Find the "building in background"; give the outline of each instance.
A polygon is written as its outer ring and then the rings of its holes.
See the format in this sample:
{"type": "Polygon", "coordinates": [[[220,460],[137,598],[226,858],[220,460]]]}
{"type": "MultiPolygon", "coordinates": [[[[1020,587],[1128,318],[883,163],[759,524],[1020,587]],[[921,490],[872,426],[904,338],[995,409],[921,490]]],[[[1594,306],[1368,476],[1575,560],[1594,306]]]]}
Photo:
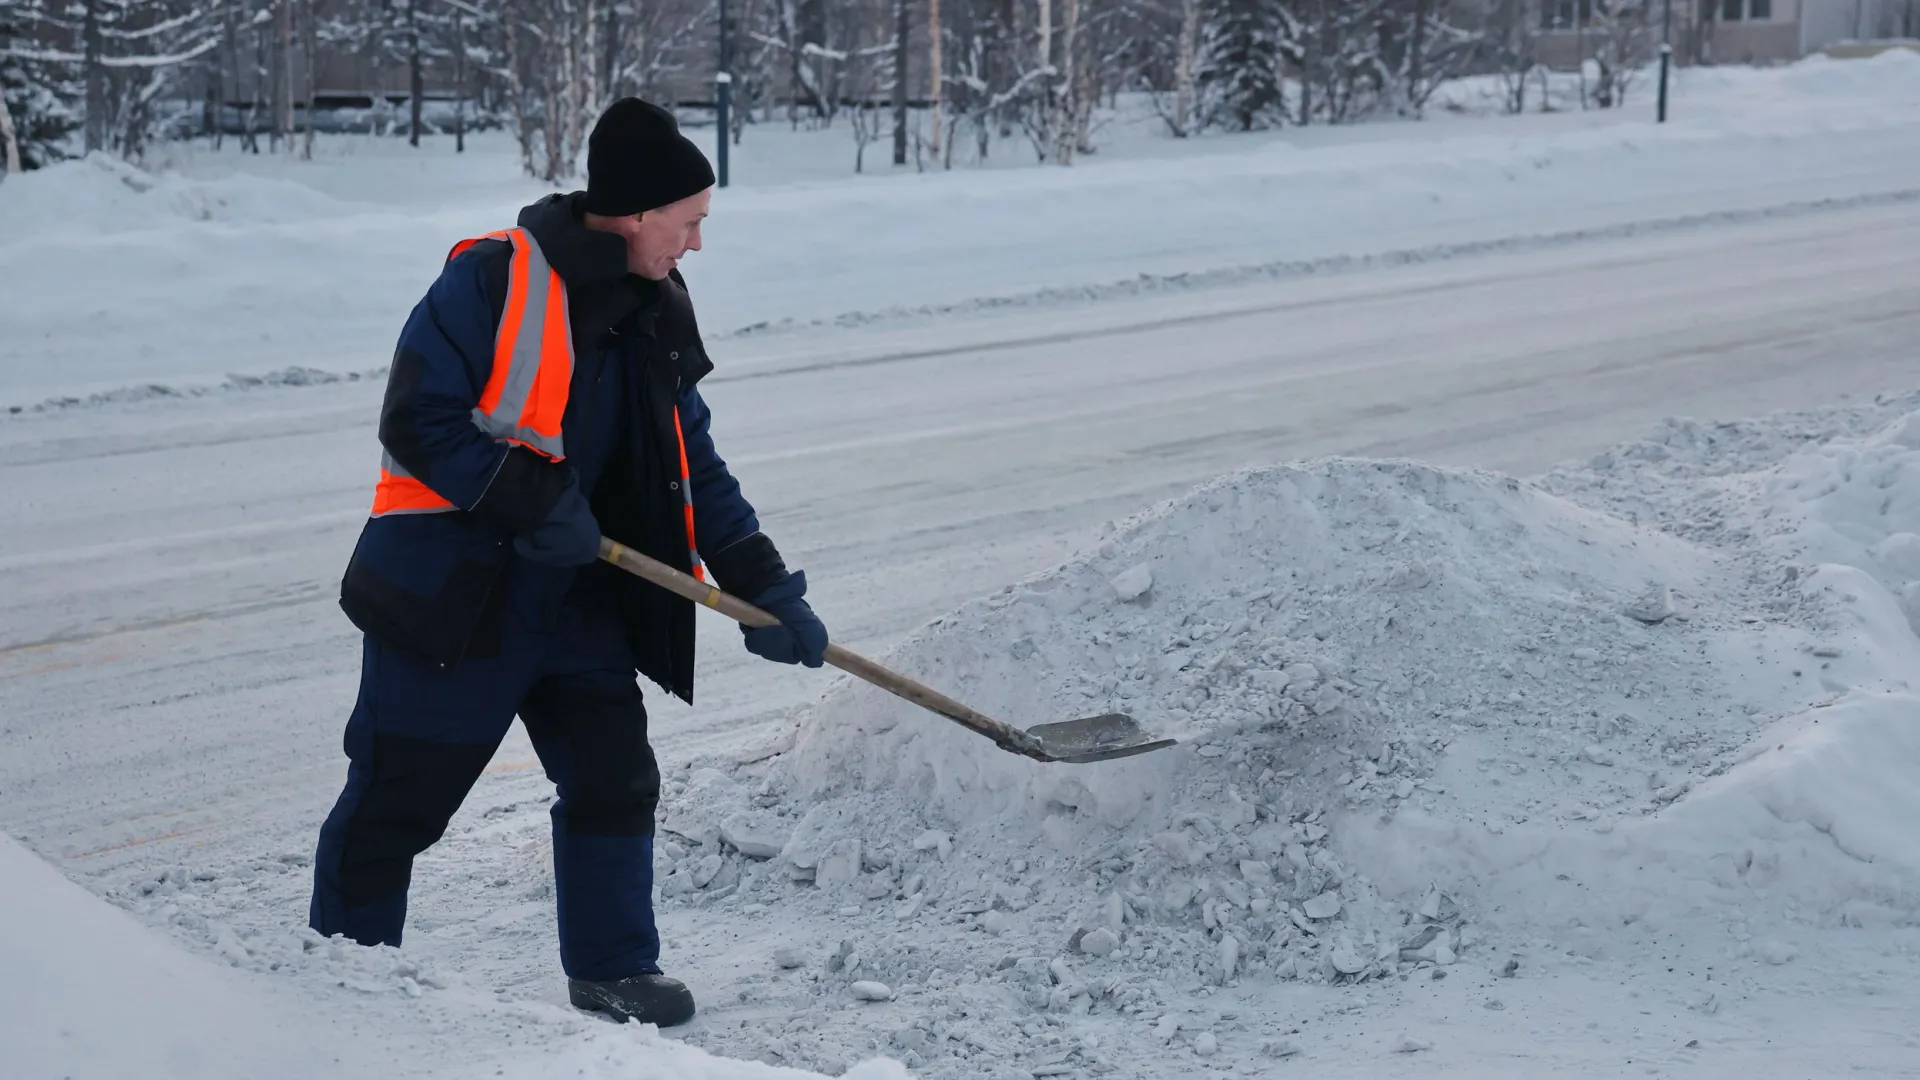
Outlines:
{"type": "MultiPolygon", "coordinates": [[[[1675,60],[1682,64],[1768,64],[1792,62],[1841,42],[1920,37],[1920,0],[1673,0],[1673,40],[1675,60]]],[[[1612,24],[1619,19],[1633,18],[1637,37],[1657,48],[1662,14],[1662,0],[1643,0],[1647,7],[1596,0],[1539,0],[1537,49],[1540,61],[1555,69],[1573,69],[1583,59],[1590,60],[1623,30],[1612,24]],[[1610,20],[1609,8],[1624,13],[1610,20]]]]}

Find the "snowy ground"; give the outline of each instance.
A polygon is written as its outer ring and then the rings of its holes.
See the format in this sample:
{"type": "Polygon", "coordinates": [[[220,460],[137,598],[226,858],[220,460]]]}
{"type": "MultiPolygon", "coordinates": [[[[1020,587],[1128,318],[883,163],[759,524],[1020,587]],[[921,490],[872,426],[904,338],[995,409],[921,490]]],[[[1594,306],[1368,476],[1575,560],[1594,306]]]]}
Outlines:
{"type": "MultiPolygon", "coordinates": [[[[1392,193],[1415,169],[1472,158],[1483,137],[1369,131],[1340,146],[1206,147],[1246,184],[1231,234],[1201,225],[1184,254],[1131,238],[1115,255],[1037,243],[1011,259],[1045,286],[1083,287],[1134,274],[1465,243],[1454,259],[1307,278],[1231,272],[1091,303],[980,304],[1000,280],[959,257],[924,275],[882,265],[783,279],[781,245],[806,231],[906,251],[928,234],[869,233],[864,200],[951,238],[1030,205],[1083,231],[1166,206],[1167,161],[1106,162],[1075,183],[1018,173],[769,189],[752,244],[696,257],[707,325],[950,302],[957,310],[734,336],[710,389],[726,450],[840,637],[1025,722],[1118,704],[1191,737],[1185,750],[1100,774],[1018,769],[864,693],[739,656],[735,635],[709,624],[699,709],[657,705],[656,741],[672,776],[662,866],[668,961],[708,1006],[683,1043],[828,1072],[889,1053],[929,1076],[1165,1076],[1170,1070],[1345,1075],[1913,1075],[1919,1060],[1914,818],[1909,579],[1919,574],[1910,390],[1920,383],[1920,210],[1897,88],[1822,129],[1794,112],[1824,86],[1895,70],[1813,66],[1728,89],[1712,126],[1529,130],[1500,153],[1590,144],[1607,169],[1569,183],[1558,211],[1531,175],[1455,219],[1394,217],[1392,193]],[[1244,477],[1112,531],[1105,524],[1243,467],[1347,453],[1532,475],[1641,435],[1675,412],[1722,420],[1850,398],[1856,408],[1740,428],[1686,426],[1527,486],[1445,469],[1320,463],[1244,477]],[[792,844],[774,861],[743,859],[717,833],[735,815],[792,844]],[[1288,188],[1269,165],[1291,153],[1372,194],[1288,188]],[[1543,231],[1616,224],[1615,235],[1504,247],[1536,194],[1543,231]],[[1675,590],[1679,617],[1651,628],[1618,616],[1654,580],[1675,590]],[[1650,139],[1718,177],[1630,172],[1650,139]],[[1142,602],[1118,604],[1107,579],[1145,563],[1157,580],[1142,602]],[[896,1000],[860,1006],[845,996],[851,978],[887,980],[896,1000]],[[1755,210],[1651,230],[1633,224],[1707,208],[1755,210]],[[1287,192],[1286,218],[1248,211],[1265,184],[1287,192]],[[946,215],[938,200],[1008,186],[946,215]],[[806,965],[780,973],[775,948],[798,947],[806,965]],[[1117,940],[1104,958],[1085,948],[1103,924],[1117,940]]],[[[375,1042],[415,1072],[564,1068],[606,1078],[727,1068],[564,1010],[552,946],[544,783],[522,737],[510,738],[443,844],[422,860],[405,956],[317,945],[301,934],[310,835],[335,792],[358,652],[332,596],[364,509],[378,384],[362,380],[31,407],[55,395],[308,363],[335,372],[374,367],[453,225],[527,192],[483,174],[445,211],[416,185],[362,216],[323,206],[391,169],[334,163],[243,211],[284,229],[113,224],[100,192],[97,237],[53,226],[0,247],[8,289],[0,384],[24,411],[0,424],[0,829],[193,952],[203,996],[249,1000],[259,1028],[305,1014],[280,1051],[314,1076],[368,1074],[297,1050],[375,1042]],[[102,291],[134,306],[103,316],[102,291]]],[[[96,954],[0,940],[0,967],[175,963],[5,846],[6,899],[96,954]]],[[[10,230],[39,212],[8,182],[0,215],[10,230]]],[[[180,199],[264,185],[167,181],[180,199]]]]}

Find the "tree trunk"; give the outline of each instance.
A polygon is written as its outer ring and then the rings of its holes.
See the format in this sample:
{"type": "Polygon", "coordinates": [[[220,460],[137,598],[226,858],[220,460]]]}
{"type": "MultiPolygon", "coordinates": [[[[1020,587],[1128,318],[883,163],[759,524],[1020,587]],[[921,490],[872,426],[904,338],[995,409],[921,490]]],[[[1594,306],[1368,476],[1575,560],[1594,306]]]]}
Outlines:
{"type": "Polygon", "coordinates": [[[220,99],[217,110],[213,147],[217,151],[222,147],[224,139],[224,109],[227,101],[237,95],[239,59],[235,13],[232,4],[223,4],[224,32],[223,51],[226,59],[216,77],[220,99]],[[236,84],[230,94],[226,81],[230,72],[236,84]]]}
{"type": "Polygon", "coordinates": [[[302,25],[305,68],[304,92],[306,113],[302,153],[304,159],[311,160],[315,136],[315,125],[318,51],[315,0],[305,0],[302,25]]]}
{"type": "Polygon", "coordinates": [[[1587,58],[1586,32],[1587,26],[1586,10],[1580,2],[1576,0],[1575,6],[1576,32],[1576,57],[1578,76],[1578,85],[1582,111],[1587,110],[1589,103],[1589,94],[1587,83],[1585,62],[1587,58]]]}
{"type": "Polygon", "coordinates": [[[203,131],[209,139],[211,146],[217,149],[218,144],[216,131],[220,115],[218,91],[220,80],[220,75],[217,65],[209,64],[206,70],[205,94],[203,104],[203,131]]]}
{"type": "Polygon", "coordinates": [[[894,120],[893,145],[893,165],[906,165],[908,148],[907,115],[908,44],[911,24],[911,13],[909,0],[896,0],[896,29],[893,98],[894,120]]]}
{"type": "Polygon", "coordinates": [[[103,0],[86,0],[82,26],[82,42],[86,100],[85,105],[84,149],[89,152],[103,149],[106,143],[107,124],[106,107],[106,71],[102,61],[102,39],[99,8],[103,0]]]}
{"type": "Polygon", "coordinates": [[[276,81],[276,96],[281,110],[276,123],[286,141],[287,149],[291,152],[294,129],[293,34],[293,0],[279,0],[277,15],[279,24],[278,73],[279,77],[276,81]]]}
{"type": "Polygon", "coordinates": [[[406,15],[407,20],[410,106],[409,125],[409,142],[411,147],[419,147],[421,137],[424,87],[419,29],[417,19],[417,8],[419,0],[408,0],[406,15]]]}
{"type": "Polygon", "coordinates": [[[1056,108],[1051,129],[1055,141],[1054,160],[1060,165],[1071,165],[1079,141],[1078,124],[1080,88],[1078,84],[1078,65],[1080,10],[1080,0],[1064,0],[1062,59],[1056,108]]]}
{"type": "Polygon", "coordinates": [[[566,159],[562,175],[571,175],[590,126],[588,120],[594,108],[600,77],[599,71],[600,51],[597,45],[601,21],[596,17],[598,0],[584,0],[578,15],[569,21],[567,41],[569,48],[568,119],[566,137],[566,159]]]}
{"type": "Polygon", "coordinates": [[[463,11],[456,7],[453,14],[455,46],[455,121],[456,153],[464,153],[464,120],[467,95],[466,48],[463,11]]]}
{"type": "Polygon", "coordinates": [[[263,103],[262,98],[263,82],[268,79],[269,59],[266,54],[266,40],[256,29],[252,35],[253,43],[252,74],[249,101],[242,140],[243,147],[256,155],[260,152],[258,140],[258,119],[263,103]]]}
{"type": "Polygon", "coordinates": [[[1302,51],[1299,126],[1308,126],[1312,117],[1314,80],[1318,75],[1320,43],[1326,15],[1324,2],[1316,5],[1314,16],[1306,28],[1302,51]]]}
{"type": "Polygon", "coordinates": [[[1038,0],[1039,33],[1037,60],[1039,68],[1045,69],[1050,66],[1052,58],[1052,32],[1053,28],[1052,9],[1052,0],[1038,0]]]}
{"type": "Polygon", "coordinates": [[[22,171],[21,159],[14,125],[3,95],[0,95],[0,156],[4,157],[5,174],[9,176],[16,175],[22,171]]]}
{"type": "Polygon", "coordinates": [[[929,56],[931,99],[931,151],[937,158],[941,154],[943,119],[942,88],[943,74],[943,36],[940,11],[940,0],[928,0],[930,47],[929,56]]]}
{"type": "Polygon", "coordinates": [[[508,91],[511,97],[517,139],[521,155],[523,171],[530,177],[537,175],[534,169],[531,124],[526,97],[526,89],[521,75],[522,65],[522,38],[518,11],[510,2],[503,6],[502,14],[506,41],[508,91]]]}
{"type": "Polygon", "coordinates": [[[616,98],[618,88],[619,40],[618,3],[610,0],[606,7],[604,33],[605,43],[601,66],[602,79],[599,88],[601,101],[610,102],[616,98]]]}
{"type": "Polygon", "coordinates": [[[1201,0],[1182,0],[1181,25],[1177,49],[1175,77],[1174,136],[1183,138],[1191,134],[1197,102],[1196,68],[1201,8],[1201,0]]]}
{"type": "Polygon", "coordinates": [[[816,55],[807,55],[806,46],[825,47],[827,30],[826,0],[794,0],[791,52],[792,62],[793,96],[797,103],[811,105],[817,119],[831,117],[832,107],[825,85],[825,60],[816,55]]]}
{"type": "Polygon", "coordinates": [[[286,82],[283,72],[285,65],[284,43],[279,22],[287,5],[282,1],[270,4],[267,13],[272,17],[273,25],[263,26],[259,33],[260,77],[265,81],[263,99],[268,117],[269,153],[279,153],[282,137],[286,134],[283,124],[283,92],[286,82]]]}
{"type": "Polygon", "coordinates": [[[1419,116],[1423,110],[1425,95],[1422,86],[1425,75],[1424,66],[1424,53],[1430,0],[1415,0],[1413,14],[1414,23],[1411,34],[1408,84],[1407,89],[1409,105],[1413,116],[1419,116]]]}

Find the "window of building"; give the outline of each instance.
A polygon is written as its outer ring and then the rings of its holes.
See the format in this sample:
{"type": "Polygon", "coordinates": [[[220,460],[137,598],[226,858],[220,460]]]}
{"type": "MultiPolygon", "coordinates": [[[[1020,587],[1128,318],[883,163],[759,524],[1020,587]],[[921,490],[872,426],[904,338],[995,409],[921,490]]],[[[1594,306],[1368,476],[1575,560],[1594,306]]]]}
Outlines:
{"type": "Polygon", "coordinates": [[[1718,17],[1721,22],[1765,21],[1772,19],[1771,6],[1772,0],[1721,0],[1718,17]]]}
{"type": "Polygon", "coordinates": [[[1593,0],[1542,0],[1540,8],[1542,30],[1571,30],[1583,22],[1591,23],[1593,16],[1593,0]]]}

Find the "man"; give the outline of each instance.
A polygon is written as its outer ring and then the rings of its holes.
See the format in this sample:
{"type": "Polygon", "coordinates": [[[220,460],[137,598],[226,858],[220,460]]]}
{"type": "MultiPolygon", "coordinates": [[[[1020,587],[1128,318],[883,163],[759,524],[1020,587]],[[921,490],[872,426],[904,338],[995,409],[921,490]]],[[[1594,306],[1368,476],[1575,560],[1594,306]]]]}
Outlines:
{"type": "Polygon", "coordinates": [[[517,228],[459,244],[400,334],[378,428],[385,454],[372,512],[344,577],[341,606],[365,635],[360,697],[346,727],[348,780],[319,837],[310,920],[314,930],[368,944],[400,944],[413,858],[437,840],[518,714],[557,792],[552,821],[561,960],[576,1007],[668,1026],[691,1018],[695,1004],[686,986],[661,974],[652,903],[652,837],[659,782],[636,671],[691,703],[694,666],[693,605],[597,560],[601,534],[692,574],[708,568],[719,586],[776,614],[780,626],[744,631],[747,649],[774,661],[820,666],[828,634],[805,600],[805,575],[788,571],[716,450],[697,383],[710,370],[677,261],[698,249],[715,176],[667,111],[630,97],[612,104],[590,134],[587,190],[544,199],[520,211],[517,228]]]}

